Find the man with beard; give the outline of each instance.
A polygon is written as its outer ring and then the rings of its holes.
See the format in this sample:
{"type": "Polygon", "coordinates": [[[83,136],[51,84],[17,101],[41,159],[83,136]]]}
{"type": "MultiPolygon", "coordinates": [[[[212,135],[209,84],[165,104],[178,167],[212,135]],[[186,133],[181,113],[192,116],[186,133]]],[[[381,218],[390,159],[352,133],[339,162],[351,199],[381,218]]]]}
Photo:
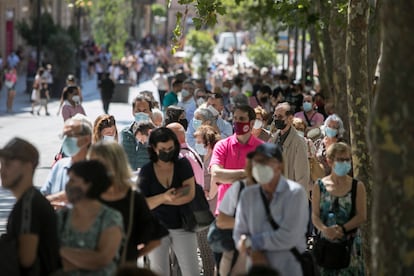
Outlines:
{"type": "MultiPolygon", "coordinates": [[[[13,138],[4,148],[0,150],[1,170],[1,176],[2,186],[12,192],[17,201],[10,214],[8,220],[6,236],[2,236],[0,245],[0,250],[5,250],[5,247],[1,245],[5,240],[12,240],[16,242],[19,265],[20,275],[49,275],[58,269],[60,265],[56,217],[53,209],[48,201],[33,185],[33,175],[36,167],[39,161],[39,154],[36,148],[31,144],[26,141],[19,138],[13,138]]],[[[12,252],[2,252],[2,256],[8,253],[12,255],[12,252]]],[[[4,273],[8,274],[4,269],[3,265],[0,265],[4,273]]]]}

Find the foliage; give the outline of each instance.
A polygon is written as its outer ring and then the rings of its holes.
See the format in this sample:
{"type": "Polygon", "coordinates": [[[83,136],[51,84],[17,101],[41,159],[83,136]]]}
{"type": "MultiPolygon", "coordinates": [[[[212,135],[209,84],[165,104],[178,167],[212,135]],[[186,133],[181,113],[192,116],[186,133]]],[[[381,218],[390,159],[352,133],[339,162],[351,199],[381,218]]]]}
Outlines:
{"type": "Polygon", "coordinates": [[[29,23],[25,20],[17,23],[17,29],[20,35],[26,42],[29,46],[36,47],[38,42],[38,35],[41,34],[41,40],[40,47],[48,55],[48,60],[53,66],[56,78],[65,78],[68,73],[73,73],[75,68],[75,54],[76,44],[79,39],[79,34],[76,29],[77,28],[70,27],[66,30],[55,24],[50,14],[45,13],[40,16],[41,32],[39,31],[36,18],[31,18],[29,23]]]}
{"type": "Polygon", "coordinates": [[[200,54],[200,65],[197,69],[198,76],[204,76],[207,70],[208,62],[214,47],[215,43],[213,39],[210,34],[204,31],[190,30],[186,37],[186,43],[191,49],[190,56],[191,60],[196,54],[200,54]]]}
{"type": "Polygon", "coordinates": [[[128,38],[128,35],[126,23],[130,17],[132,11],[128,1],[124,0],[94,0],[90,9],[91,11],[92,27],[93,37],[98,45],[108,45],[113,57],[120,59],[124,54],[125,44],[128,38]]]}
{"type": "Polygon", "coordinates": [[[268,37],[260,37],[256,39],[255,43],[249,45],[247,52],[248,57],[254,64],[260,68],[271,65],[277,65],[276,44],[272,38],[268,37]]]}
{"type": "Polygon", "coordinates": [[[166,9],[163,5],[156,3],[154,4],[152,4],[151,7],[152,15],[154,16],[165,17],[166,15],[166,9]]]}

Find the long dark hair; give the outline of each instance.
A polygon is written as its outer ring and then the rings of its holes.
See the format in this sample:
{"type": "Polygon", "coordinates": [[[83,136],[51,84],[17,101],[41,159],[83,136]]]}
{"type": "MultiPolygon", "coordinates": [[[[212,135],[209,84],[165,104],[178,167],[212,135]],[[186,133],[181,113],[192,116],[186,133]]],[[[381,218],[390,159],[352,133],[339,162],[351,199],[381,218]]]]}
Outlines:
{"type": "Polygon", "coordinates": [[[175,162],[178,158],[180,151],[180,144],[175,134],[171,129],[164,127],[159,127],[161,128],[154,129],[150,134],[148,144],[148,151],[150,160],[154,163],[158,161],[158,156],[154,149],[159,142],[166,142],[172,140],[174,143],[174,155],[173,162],[175,162]]]}

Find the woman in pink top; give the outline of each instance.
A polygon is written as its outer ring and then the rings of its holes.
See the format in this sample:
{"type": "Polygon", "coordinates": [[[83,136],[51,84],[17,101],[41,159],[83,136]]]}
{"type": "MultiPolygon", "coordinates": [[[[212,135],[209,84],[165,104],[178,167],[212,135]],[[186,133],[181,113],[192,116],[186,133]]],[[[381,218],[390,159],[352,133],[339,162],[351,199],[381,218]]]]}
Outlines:
{"type": "Polygon", "coordinates": [[[6,72],[5,77],[5,85],[7,89],[7,112],[10,113],[12,112],[13,101],[15,96],[16,92],[15,88],[17,80],[17,73],[15,68],[11,68],[6,72]]]}
{"type": "Polygon", "coordinates": [[[79,90],[77,86],[68,86],[64,89],[63,94],[64,104],[62,108],[62,116],[64,120],[65,121],[73,116],[78,113],[82,114],[86,116],[84,109],[81,104],[80,99],[80,95],[79,90]]]}

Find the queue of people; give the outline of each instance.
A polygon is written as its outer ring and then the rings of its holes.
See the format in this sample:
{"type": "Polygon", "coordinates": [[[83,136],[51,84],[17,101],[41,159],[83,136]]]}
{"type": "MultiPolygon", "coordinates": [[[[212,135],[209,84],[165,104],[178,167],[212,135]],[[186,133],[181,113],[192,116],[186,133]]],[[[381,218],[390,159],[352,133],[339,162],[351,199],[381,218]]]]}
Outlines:
{"type": "Polygon", "coordinates": [[[279,76],[278,85],[273,88],[275,80],[264,71],[259,73],[260,85],[253,76],[244,76],[244,80],[252,85],[253,93],[243,93],[243,75],[237,76],[237,83],[229,78],[211,92],[197,82],[175,76],[169,92],[164,85],[160,85],[161,104],[147,95],[152,93],[144,90],[132,102],[131,125],[118,131],[115,115],[103,114],[91,122],[81,104],[83,94],[75,84],[68,84],[62,96],[62,114],[64,121],[62,149],[63,156],[54,165],[40,192],[33,188],[32,179],[39,158],[37,150],[29,142],[16,138],[0,150],[2,184],[15,194],[17,202],[10,217],[7,235],[19,243],[29,240],[31,252],[19,252],[20,269],[25,276],[28,271],[40,271],[42,276],[57,271],[71,275],[113,275],[118,267],[142,259],[144,264],[159,275],[170,275],[172,267],[184,275],[240,275],[263,266],[271,268],[281,275],[303,275],[301,260],[290,251],[294,248],[300,253],[305,252],[309,240],[317,241],[322,239],[332,242],[351,240],[350,263],[345,267],[321,267],[321,275],[363,275],[364,271],[359,227],[366,221],[366,197],[363,183],[351,178],[351,153],[344,137],[345,130],[341,119],[335,114],[325,115],[318,112],[315,93],[303,91],[299,84],[290,84],[286,76],[279,76]],[[215,216],[217,228],[232,230],[235,247],[230,251],[214,252],[208,244],[208,230],[190,231],[183,226],[182,208],[194,198],[196,184],[201,186],[215,216]],[[33,216],[28,225],[18,220],[23,212],[33,216]],[[16,145],[29,149],[32,155],[28,157],[19,150],[14,152],[16,145]],[[38,215],[42,211],[49,220],[44,225],[38,215]],[[52,245],[44,246],[47,235],[54,239],[52,245]],[[23,201],[28,201],[27,210],[22,209],[23,201]],[[200,252],[202,264],[200,268],[197,252],[200,252]]]}

